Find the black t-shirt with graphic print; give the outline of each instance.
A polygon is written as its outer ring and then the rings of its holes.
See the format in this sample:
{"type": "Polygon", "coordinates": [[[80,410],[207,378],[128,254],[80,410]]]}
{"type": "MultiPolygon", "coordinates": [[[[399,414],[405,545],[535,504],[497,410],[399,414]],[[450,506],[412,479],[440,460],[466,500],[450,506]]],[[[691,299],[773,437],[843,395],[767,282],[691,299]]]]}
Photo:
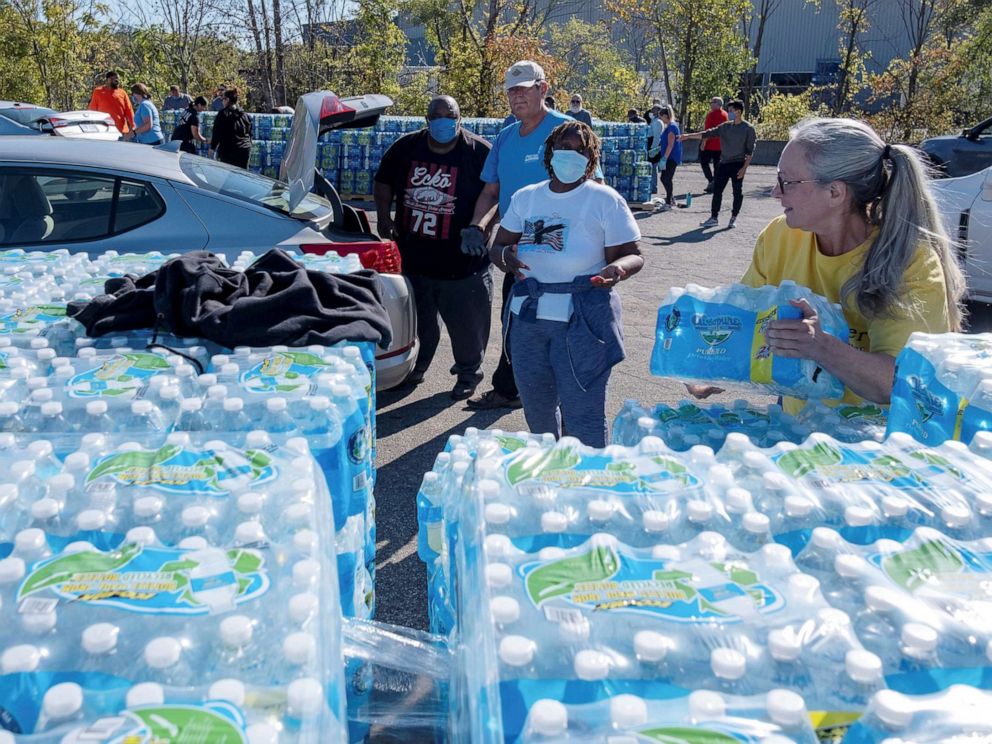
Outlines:
{"type": "Polygon", "coordinates": [[[467,256],[460,251],[460,232],[471,223],[476,201],[484,186],[480,176],[491,146],[483,139],[463,129],[459,131],[457,144],[449,153],[439,154],[429,150],[429,132],[425,129],[401,137],[386,151],[375,177],[375,181],[392,186],[396,207],[395,220],[404,273],[439,279],[461,279],[481,270],[488,265],[488,256],[467,256]]]}

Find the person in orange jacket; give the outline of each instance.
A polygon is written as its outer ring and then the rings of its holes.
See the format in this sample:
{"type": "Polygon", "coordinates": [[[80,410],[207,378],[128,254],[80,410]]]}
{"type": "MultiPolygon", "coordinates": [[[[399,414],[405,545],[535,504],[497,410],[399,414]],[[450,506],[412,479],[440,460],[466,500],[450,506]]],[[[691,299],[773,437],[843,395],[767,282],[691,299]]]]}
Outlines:
{"type": "Polygon", "coordinates": [[[87,109],[98,111],[109,114],[113,119],[118,130],[125,135],[135,128],[132,104],[127,93],[121,88],[120,77],[116,71],[108,71],[105,77],[105,84],[97,87],[93,90],[87,109]]]}

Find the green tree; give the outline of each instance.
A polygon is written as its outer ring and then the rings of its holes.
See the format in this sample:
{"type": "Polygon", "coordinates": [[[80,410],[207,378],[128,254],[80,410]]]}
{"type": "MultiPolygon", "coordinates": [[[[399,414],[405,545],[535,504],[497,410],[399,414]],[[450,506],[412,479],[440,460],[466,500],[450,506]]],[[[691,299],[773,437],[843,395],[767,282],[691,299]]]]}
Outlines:
{"type": "Polygon", "coordinates": [[[344,76],[338,87],[346,94],[382,93],[395,98],[400,93],[399,76],[405,61],[406,38],[396,23],[397,8],[391,0],[359,0],[357,12],[354,19],[354,41],[347,55],[343,70],[344,76]]]}
{"type": "Polygon", "coordinates": [[[601,118],[609,120],[623,120],[630,105],[641,100],[642,80],[618,49],[605,26],[589,24],[574,18],[564,24],[551,27],[549,48],[553,55],[562,62],[556,81],[558,89],[570,94],[581,93],[588,109],[601,118]]]}
{"type": "Polygon", "coordinates": [[[815,103],[813,90],[808,90],[799,94],[791,95],[775,92],[765,100],[759,100],[760,120],[756,127],[758,137],[763,140],[788,140],[790,129],[804,119],[813,116],[826,116],[830,112],[824,103],[815,103]]]}
{"type": "Polygon", "coordinates": [[[871,17],[877,0],[836,0],[839,12],[838,29],[840,33],[839,48],[840,62],[835,92],[830,113],[835,116],[850,110],[854,96],[868,76],[865,65],[870,55],[863,46],[864,35],[869,30],[871,17]]]}

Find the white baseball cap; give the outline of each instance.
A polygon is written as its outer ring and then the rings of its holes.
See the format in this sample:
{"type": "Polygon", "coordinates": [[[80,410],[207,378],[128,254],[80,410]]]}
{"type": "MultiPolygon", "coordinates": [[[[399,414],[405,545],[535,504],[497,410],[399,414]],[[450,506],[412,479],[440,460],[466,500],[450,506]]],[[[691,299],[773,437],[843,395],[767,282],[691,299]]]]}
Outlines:
{"type": "Polygon", "coordinates": [[[504,89],[507,91],[516,86],[532,86],[546,79],[544,70],[540,65],[533,61],[527,60],[523,60],[512,65],[507,71],[505,75],[504,89]]]}

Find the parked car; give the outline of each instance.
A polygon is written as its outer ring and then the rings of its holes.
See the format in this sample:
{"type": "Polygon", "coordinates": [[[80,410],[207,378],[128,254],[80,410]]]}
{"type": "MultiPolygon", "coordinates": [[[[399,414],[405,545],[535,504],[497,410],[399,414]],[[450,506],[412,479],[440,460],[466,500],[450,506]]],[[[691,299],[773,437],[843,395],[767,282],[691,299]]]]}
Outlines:
{"type": "Polygon", "coordinates": [[[981,171],[959,178],[940,179],[933,184],[945,227],[952,238],[956,241],[962,265],[967,275],[968,293],[969,299],[992,303],[992,166],[981,171]]]}
{"type": "Polygon", "coordinates": [[[52,109],[19,102],[0,101],[0,135],[49,135],[66,137],[114,141],[120,139],[121,135],[110,115],[102,112],[88,110],[64,112],[58,112],[52,109]]]}
{"type": "Polygon", "coordinates": [[[275,247],[291,252],[358,254],[364,266],[380,271],[393,331],[392,346],[377,356],[377,387],[384,389],[398,385],[412,369],[419,349],[412,289],[400,272],[400,254],[395,243],[373,234],[365,213],[342,203],[333,186],[313,171],[319,134],[335,127],[371,126],[391,100],[380,95],[343,99],[325,91],[301,97],[282,173],[288,183],[177,150],[169,144],[158,148],[126,142],[74,141],[59,137],[0,137],[0,246],[39,250],[61,249],[98,254],[108,250],[123,252],[207,250],[234,258],[244,249],[260,253],[275,247]],[[309,192],[314,183],[321,195],[309,192]]]}
{"type": "Polygon", "coordinates": [[[920,144],[920,148],[927,156],[931,163],[941,175],[955,178],[969,175],[992,165],[992,117],[958,134],[927,139],[920,144]]]}

